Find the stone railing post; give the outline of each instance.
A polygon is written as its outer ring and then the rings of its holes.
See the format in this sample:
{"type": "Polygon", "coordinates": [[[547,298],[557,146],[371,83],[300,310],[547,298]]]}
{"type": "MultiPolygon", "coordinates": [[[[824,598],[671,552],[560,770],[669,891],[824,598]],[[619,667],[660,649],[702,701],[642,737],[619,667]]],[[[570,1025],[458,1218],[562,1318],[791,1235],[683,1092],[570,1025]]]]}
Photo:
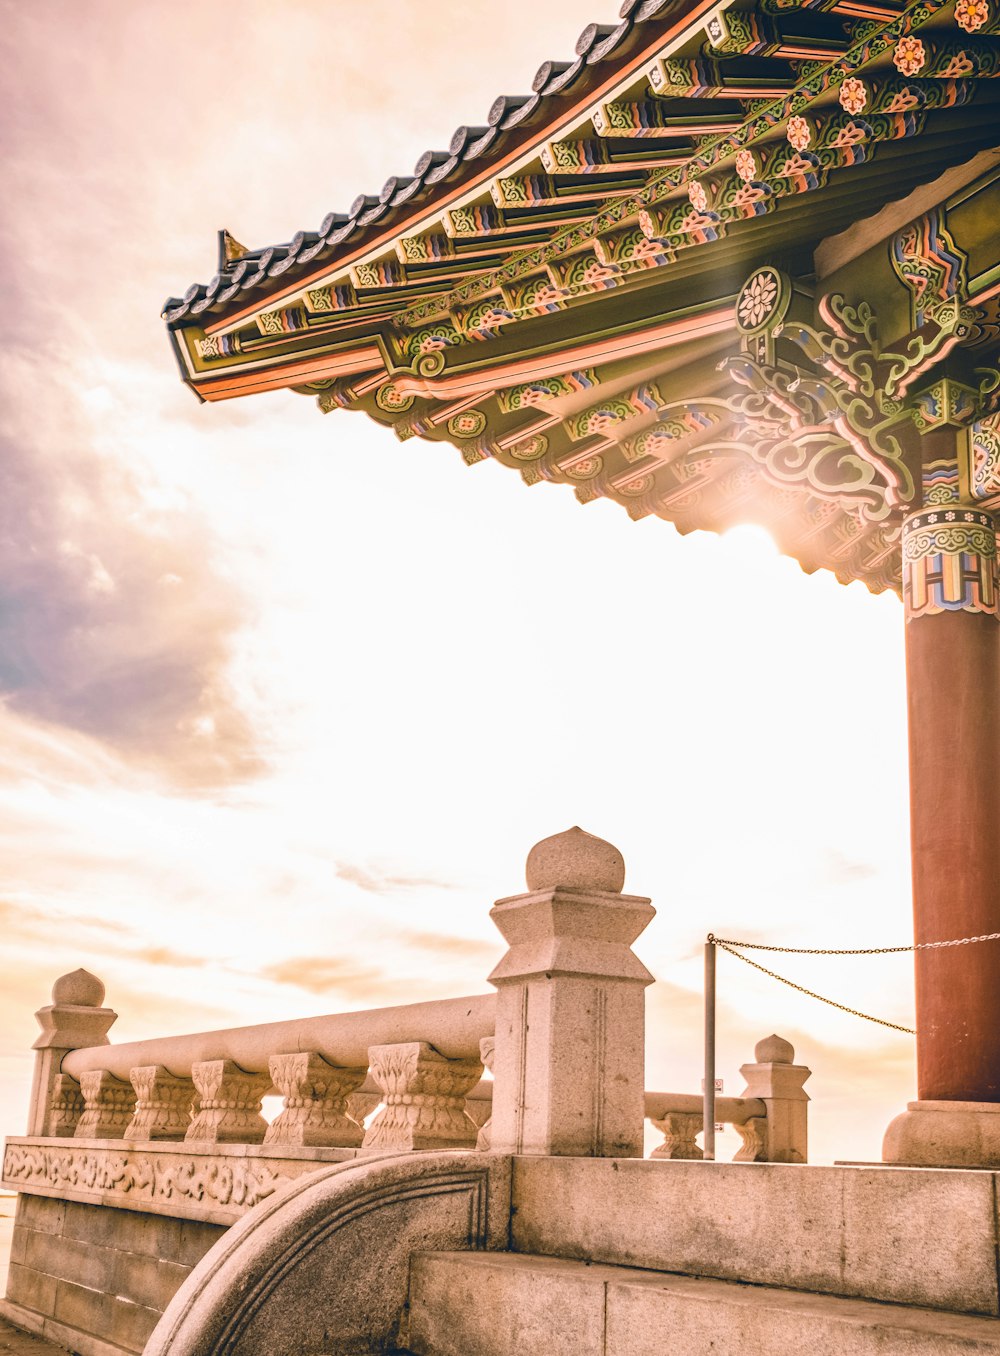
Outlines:
{"type": "Polygon", "coordinates": [[[626,869],[620,853],[611,845],[575,828],[537,844],[528,856],[526,871],[528,894],[498,901],[490,915],[511,947],[489,978],[498,990],[494,1063],[494,1096],[490,1137],[492,1150],[503,1153],[613,1157],[643,1156],[644,1102],[644,989],[653,979],[630,948],[655,914],[648,899],[621,894],[626,869]]]}
{"type": "Polygon", "coordinates": [[[131,1069],[130,1079],[136,1094],[136,1104],[132,1118],[124,1133],[125,1140],[182,1140],[191,1122],[195,1091],[193,1080],[175,1076],[160,1064],[131,1069]]]}
{"type": "Polygon", "coordinates": [[[196,1061],[192,1066],[192,1076],[197,1095],[195,1113],[185,1135],[185,1140],[214,1143],[262,1143],[268,1126],[261,1114],[262,1099],[272,1084],[269,1074],[248,1073],[230,1060],[196,1061]]]}
{"type": "Polygon", "coordinates": [[[465,1111],[465,1098],[482,1076],[482,1065],[476,1060],[448,1060],[426,1042],[411,1042],[370,1047],[369,1054],[371,1075],[383,1091],[384,1106],[364,1134],[364,1149],[418,1150],[475,1147],[478,1127],[465,1111]]]}
{"type": "Polygon", "coordinates": [[[136,1100],[136,1095],[131,1083],[120,1080],[107,1070],[99,1069],[82,1073],[80,1084],[85,1107],[74,1132],[76,1138],[91,1139],[122,1139],[132,1119],[136,1100]]]}
{"type": "Polygon", "coordinates": [[[41,1008],[35,1015],[42,1030],[33,1045],[36,1055],[27,1131],[28,1135],[70,1137],[83,1110],[82,1096],[77,1082],[60,1073],[63,1059],[70,1050],[108,1044],[107,1032],[117,1019],[116,1012],[102,1006],[105,992],[102,982],[84,969],[79,969],[59,978],[52,987],[52,1005],[41,1008]]]}
{"type": "Polygon", "coordinates": [[[362,1143],[365,1129],[348,1115],[348,1097],[367,1079],[367,1067],[353,1068],[333,1066],[315,1051],[270,1056],[269,1067],[271,1080],[284,1098],[283,1110],[271,1123],[264,1137],[264,1143],[309,1146],[357,1147],[362,1143]]]}
{"type": "Polygon", "coordinates": [[[742,1065],[740,1071],[747,1084],[742,1096],[762,1100],[766,1110],[765,1126],[766,1144],[763,1152],[753,1153],[744,1136],[745,1148],[737,1157],[777,1163],[807,1163],[807,1109],[810,1099],[802,1087],[811,1075],[811,1069],[793,1063],[795,1052],[792,1044],[775,1034],[756,1043],[755,1062],[742,1065]]]}

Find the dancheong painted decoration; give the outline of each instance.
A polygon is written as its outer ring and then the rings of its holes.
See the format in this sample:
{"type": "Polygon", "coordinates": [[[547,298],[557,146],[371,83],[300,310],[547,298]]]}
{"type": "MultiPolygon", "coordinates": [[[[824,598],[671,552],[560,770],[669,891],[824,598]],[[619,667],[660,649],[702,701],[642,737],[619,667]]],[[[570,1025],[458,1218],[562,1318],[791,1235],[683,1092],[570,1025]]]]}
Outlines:
{"type": "Polygon", "coordinates": [[[581,502],[610,497],[636,519],[655,513],[684,532],[758,521],[804,566],[907,595],[914,616],[954,607],[997,611],[991,508],[1000,506],[1000,281],[994,224],[1000,219],[1000,177],[992,150],[1000,107],[1000,0],[759,0],[755,6],[646,1],[624,5],[619,24],[587,27],[570,62],[545,62],[529,96],[497,98],[484,125],[459,127],[446,150],[425,152],[414,170],[282,245],[250,250],[222,231],[217,274],[166,304],[165,315],[185,379],[208,402],[283,387],[316,397],[320,410],[361,409],[402,437],[452,442],[469,465],[494,457],[526,481],[569,484],[581,502]],[[928,531],[926,517],[903,538],[907,514],[940,508],[944,525],[952,499],[976,509],[975,532],[928,531]]]}

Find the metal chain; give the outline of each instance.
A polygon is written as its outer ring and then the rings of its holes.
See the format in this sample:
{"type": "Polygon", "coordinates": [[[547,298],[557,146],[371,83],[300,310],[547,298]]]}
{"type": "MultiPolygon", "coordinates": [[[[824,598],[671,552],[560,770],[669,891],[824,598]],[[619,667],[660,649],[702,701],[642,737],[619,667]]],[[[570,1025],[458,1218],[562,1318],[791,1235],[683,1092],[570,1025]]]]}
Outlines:
{"type": "MultiPolygon", "coordinates": [[[[915,1035],[915,1030],[861,1012],[812,991],[742,955],[726,942],[709,934],[709,941],[720,947],[745,963],[791,988],[849,1014],[906,1034],[915,1035]]],[[[874,952],[811,952],[808,954],[877,954],[874,952]]],[[[758,949],[791,951],[795,948],[759,947],[758,949]]],[[[911,950],[915,948],[886,948],[885,951],[894,950],[911,950]]]]}
{"type": "Polygon", "coordinates": [[[891,947],[856,949],[808,948],[788,947],[717,938],[710,932],[707,937],[708,942],[721,946],[725,949],[732,947],[793,954],[824,955],[880,955],[959,946],[988,941],[1000,940],[1000,932],[972,937],[891,947]]]}

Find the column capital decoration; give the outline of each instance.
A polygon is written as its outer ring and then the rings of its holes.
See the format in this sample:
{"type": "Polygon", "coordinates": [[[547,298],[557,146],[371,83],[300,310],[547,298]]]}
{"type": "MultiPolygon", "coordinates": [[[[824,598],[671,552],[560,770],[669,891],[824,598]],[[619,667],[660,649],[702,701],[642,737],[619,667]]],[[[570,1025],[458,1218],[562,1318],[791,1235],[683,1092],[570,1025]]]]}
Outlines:
{"type": "Polygon", "coordinates": [[[958,506],[922,509],[909,515],[903,526],[903,591],[906,620],[948,612],[982,613],[1000,619],[1000,579],[998,573],[996,520],[993,513],[958,506]]]}

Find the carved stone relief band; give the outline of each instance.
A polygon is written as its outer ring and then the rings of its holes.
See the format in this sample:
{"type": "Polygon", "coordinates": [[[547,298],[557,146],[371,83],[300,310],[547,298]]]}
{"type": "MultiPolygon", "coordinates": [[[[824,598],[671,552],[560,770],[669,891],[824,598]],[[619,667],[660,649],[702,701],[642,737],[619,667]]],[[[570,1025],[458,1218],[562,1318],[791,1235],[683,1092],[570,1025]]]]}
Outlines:
{"type": "Polygon", "coordinates": [[[228,1225],[282,1186],[321,1165],[355,1158],[355,1151],[348,1149],[284,1149],[278,1153],[250,1146],[214,1146],[211,1152],[200,1153],[181,1144],[132,1148],[121,1139],[112,1144],[94,1142],[8,1139],[4,1153],[2,1183],[6,1190],[228,1225]]]}
{"type": "Polygon", "coordinates": [[[904,524],[902,557],[904,603],[907,622],[923,616],[958,611],[981,613],[1000,618],[1000,581],[998,575],[996,524],[993,514],[957,507],[953,509],[924,510],[910,515],[904,524]]]}

